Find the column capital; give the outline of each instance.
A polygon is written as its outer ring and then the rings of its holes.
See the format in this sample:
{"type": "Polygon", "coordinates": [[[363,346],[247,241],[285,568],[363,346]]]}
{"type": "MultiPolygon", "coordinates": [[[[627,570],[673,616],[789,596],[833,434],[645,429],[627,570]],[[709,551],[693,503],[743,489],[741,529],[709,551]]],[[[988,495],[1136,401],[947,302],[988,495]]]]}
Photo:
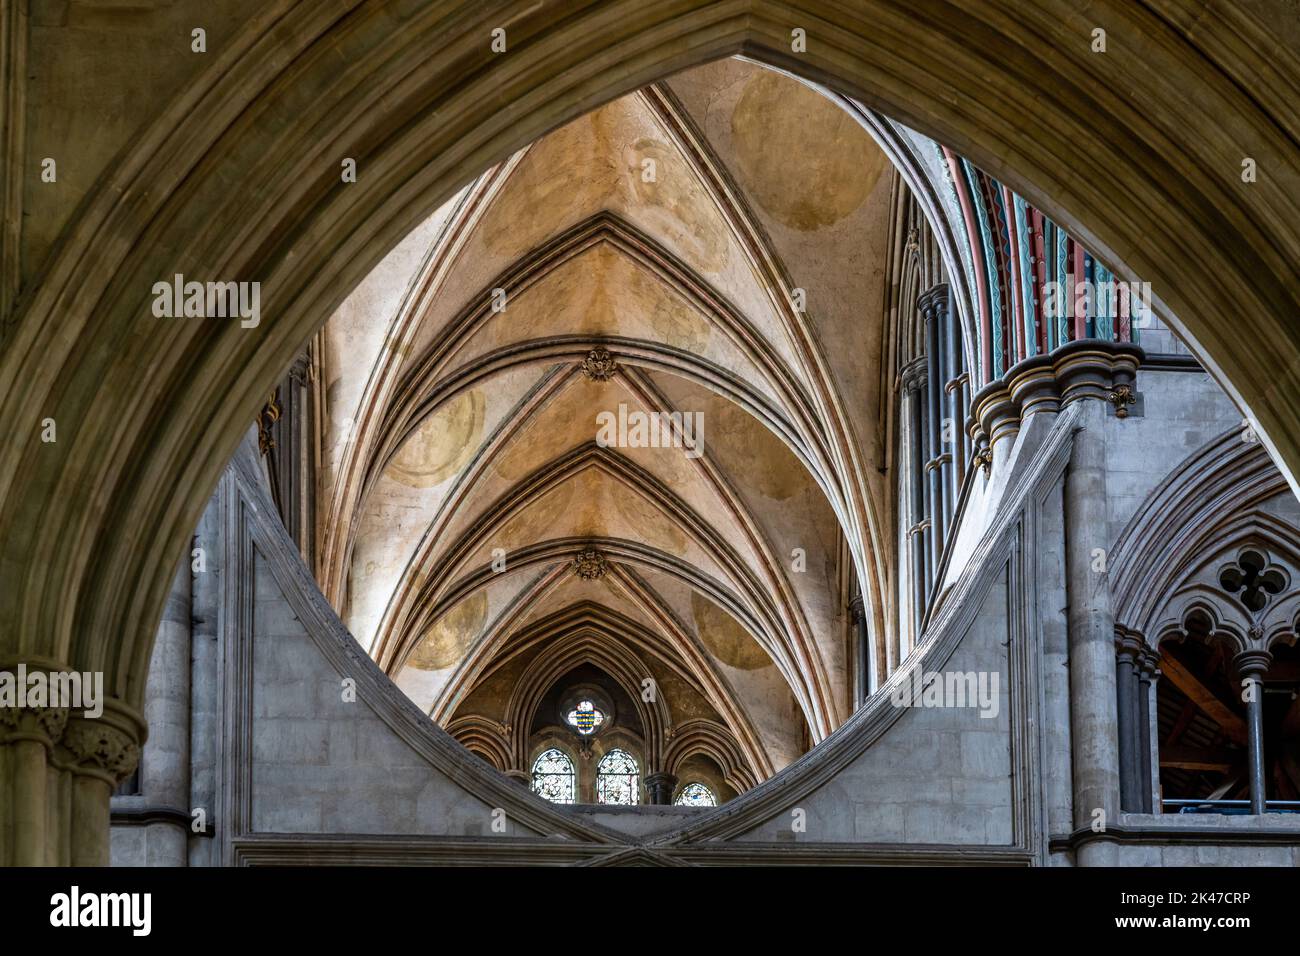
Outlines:
{"type": "Polygon", "coordinates": [[[1261,649],[1248,649],[1237,654],[1231,659],[1234,667],[1242,677],[1259,678],[1268,670],[1272,663],[1272,655],[1269,651],[1261,649]]]}
{"type": "Polygon", "coordinates": [[[909,394],[923,387],[926,383],[928,375],[926,356],[922,355],[906,365],[900,373],[900,387],[905,394],[909,394]]]}
{"type": "Polygon", "coordinates": [[[1148,682],[1155,682],[1162,674],[1159,668],[1161,657],[1157,650],[1146,646],[1143,650],[1138,663],[1141,668],[1141,679],[1148,682]]]}
{"type": "Polygon", "coordinates": [[[32,706],[0,706],[0,745],[21,740],[31,740],[39,742],[51,749],[61,740],[65,732],[71,711],[66,707],[32,706]]]}
{"type": "Polygon", "coordinates": [[[678,781],[677,775],[661,771],[646,775],[644,781],[647,793],[648,803],[655,805],[666,805],[671,804],[674,791],[678,781]]]}
{"type": "Polygon", "coordinates": [[[851,600],[848,605],[852,623],[856,624],[863,618],[865,611],[864,599],[862,595],[858,595],[851,600]]]}
{"type": "Polygon", "coordinates": [[[932,318],[937,314],[942,314],[948,310],[951,298],[950,286],[946,283],[941,283],[923,292],[917,299],[917,309],[928,319],[932,318]]]}
{"type": "Polygon", "coordinates": [[[72,705],[81,703],[80,689],[83,678],[64,663],[40,657],[0,660],[0,744],[24,740],[37,741],[51,751],[63,737],[70,718],[78,711],[72,705]]]}
{"type": "Polygon", "coordinates": [[[75,773],[100,778],[113,787],[132,773],[138,764],[140,755],[140,742],[130,729],[101,718],[93,719],[74,715],[70,719],[60,744],[64,766],[75,773]]]}
{"type": "Polygon", "coordinates": [[[1140,665],[1145,655],[1147,649],[1145,643],[1138,634],[1122,627],[1116,627],[1116,633],[1114,641],[1118,660],[1125,663],[1140,665]]]}

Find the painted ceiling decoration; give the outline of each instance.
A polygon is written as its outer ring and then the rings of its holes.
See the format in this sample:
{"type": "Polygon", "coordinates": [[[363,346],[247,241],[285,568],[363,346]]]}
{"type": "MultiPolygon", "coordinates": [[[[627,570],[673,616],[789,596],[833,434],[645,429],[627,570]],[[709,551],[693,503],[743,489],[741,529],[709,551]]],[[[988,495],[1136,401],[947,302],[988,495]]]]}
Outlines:
{"type": "Polygon", "coordinates": [[[1138,344],[1141,308],[1150,301],[1121,281],[1085,247],[1019,195],[947,148],[943,149],[960,205],[973,257],[972,265],[978,291],[980,363],[983,384],[999,379],[1020,361],[1051,352],[1068,342],[1089,339],[1138,344]]]}
{"type": "Polygon", "coordinates": [[[1106,276],[1105,269],[1039,212],[957,156],[851,101],[738,57],[697,68],[614,101],[551,133],[483,174],[404,240],[341,306],[314,343],[324,383],[313,561],[322,590],[362,644],[408,696],[481,758],[522,779],[574,729],[551,698],[584,674],[619,701],[586,746],[620,734],[649,781],[680,766],[712,768],[701,786],[732,796],[771,776],[843,724],[862,695],[854,657],[856,610],[865,616],[877,681],[899,662],[886,648],[896,624],[894,521],[887,469],[892,382],[890,265],[901,189],[923,212],[971,352],[987,381],[1020,360],[1085,335],[1130,336],[1130,313],[1101,305],[1063,324],[1042,319],[1047,281],[1106,276]]]}

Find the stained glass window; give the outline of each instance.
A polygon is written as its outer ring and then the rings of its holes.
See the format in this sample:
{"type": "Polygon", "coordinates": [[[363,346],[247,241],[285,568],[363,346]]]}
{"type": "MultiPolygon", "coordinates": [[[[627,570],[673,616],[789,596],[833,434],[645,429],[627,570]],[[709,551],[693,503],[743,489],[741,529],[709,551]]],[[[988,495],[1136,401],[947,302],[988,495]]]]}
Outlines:
{"type": "Polygon", "coordinates": [[[639,803],[639,767],[634,758],[624,750],[616,748],[609,751],[601,760],[597,768],[597,799],[600,804],[635,805],[639,803]]]}
{"type": "Polygon", "coordinates": [[[567,722],[580,734],[587,736],[595,732],[606,721],[606,715],[590,700],[585,699],[578,702],[573,710],[566,715],[567,722]]]}
{"type": "Polygon", "coordinates": [[[571,804],[575,802],[575,771],[573,761],[560,750],[552,748],[539,755],[532,768],[532,788],[533,792],[554,803],[571,804]]]}
{"type": "Polygon", "coordinates": [[[714,793],[705,785],[698,783],[688,783],[681,791],[674,802],[677,805],[715,807],[717,803],[714,793]]]}

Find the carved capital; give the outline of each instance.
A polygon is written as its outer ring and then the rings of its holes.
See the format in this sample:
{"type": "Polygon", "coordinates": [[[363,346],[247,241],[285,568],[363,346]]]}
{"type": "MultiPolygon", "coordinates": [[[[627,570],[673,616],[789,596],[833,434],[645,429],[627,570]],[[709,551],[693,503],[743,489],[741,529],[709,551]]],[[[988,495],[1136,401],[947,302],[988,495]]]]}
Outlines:
{"type": "Polygon", "coordinates": [[[865,612],[865,603],[862,596],[858,595],[851,600],[848,605],[852,623],[857,624],[864,618],[865,612]]]}
{"type": "Polygon", "coordinates": [[[136,740],[126,730],[101,720],[74,717],[69,722],[61,743],[75,771],[101,777],[113,785],[128,776],[138,764],[140,749],[136,740]]]}
{"type": "Polygon", "coordinates": [[[1116,627],[1115,645],[1118,661],[1129,663],[1140,667],[1146,652],[1145,642],[1135,633],[1116,627]]]}
{"type": "Polygon", "coordinates": [[[905,395],[909,395],[924,387],[928,377],[928,371],[925,356],[921,356],[912,361],[901,370],[899,380],[900,388],[905,395]]]}
{"type": "Polygon", "coordinates": [[[71,708],[39,706],[0,706],[0,743],[8,743],[20,740],[34,740],[51,747],[63,737],[71,714],[71,708]]]}
{"type": "Polygon", "coordinates": [[[917,300],[917,307],[922,315],[931,320],[947,312],[950,306],[950,288],[945,282],[931,288],[919,296],[917,300]]]}
{"type": "Polygon", "coordinates": [[[1162,673],[1159,667],[1161,659],[1159,652],[1145,645],[1138,661],[1141,671],[1142,681],[1151,682],[1158,680],[1162,673]]]}

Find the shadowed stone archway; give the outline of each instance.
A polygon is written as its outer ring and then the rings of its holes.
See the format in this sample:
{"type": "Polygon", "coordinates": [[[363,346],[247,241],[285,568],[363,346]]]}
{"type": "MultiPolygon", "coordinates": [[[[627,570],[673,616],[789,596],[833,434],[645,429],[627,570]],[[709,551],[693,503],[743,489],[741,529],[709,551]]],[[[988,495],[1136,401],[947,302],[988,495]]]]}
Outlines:
{"type": "MultiPolygon", "coordinates": [[[[305,340],[388,249],[459,186],[513,150],[600,103],[693,64],[739,52],[832,87],[951,145],[1021,192],[1105,258],[1123,278],[1152,282],[1156,305],[1257,421],[1274,453],[1294,469],[1300,462],[1300,325],[1296,322],[1300,257],[1299,66],[1271,53],[1271,31],[1238,3],[1100,0],[1083,15],[1068,0],[955,2],[687,2],[421,3],[282,0],[267,6],[108,171],[62,236],[52,262],[20,302],[0,367],[0,667],[23,661],[104,673],[123,747],[144,731],[139,713],[153,637],[172,572],[209,491],[268,390],[305,340]],[[260,280],[263,321],[247,330],[237,322],[159,320],[150,312],[151,286],[178,273],[197,280],[260,280]],[[339,182],[344,158],[357,160],[358,182],[339,182]],[[1091,51],[1093,29],[1107,30],[1108,53],[1091,51]],[[55,419],[59,440],[43,443],[41,422],[55,419]],[[491,33],[506,29],[507,52],[492,52],[491,33]],[[792,52],[791,30],[806,31],[806,51],[792,52]],[[1256,182],[1242,182],[1247,158],[1259,170],[1256,182]]],[[[47,841],[74,842],[73,862],[106,861],[106,786],[103,765],[74,791],[66,819],[34,820],[22,843],[4,841],[4,863],[39,860],[47,841]]],[[[9,764],[7,783],[44,807],[44,762],[9,764]]]]}

